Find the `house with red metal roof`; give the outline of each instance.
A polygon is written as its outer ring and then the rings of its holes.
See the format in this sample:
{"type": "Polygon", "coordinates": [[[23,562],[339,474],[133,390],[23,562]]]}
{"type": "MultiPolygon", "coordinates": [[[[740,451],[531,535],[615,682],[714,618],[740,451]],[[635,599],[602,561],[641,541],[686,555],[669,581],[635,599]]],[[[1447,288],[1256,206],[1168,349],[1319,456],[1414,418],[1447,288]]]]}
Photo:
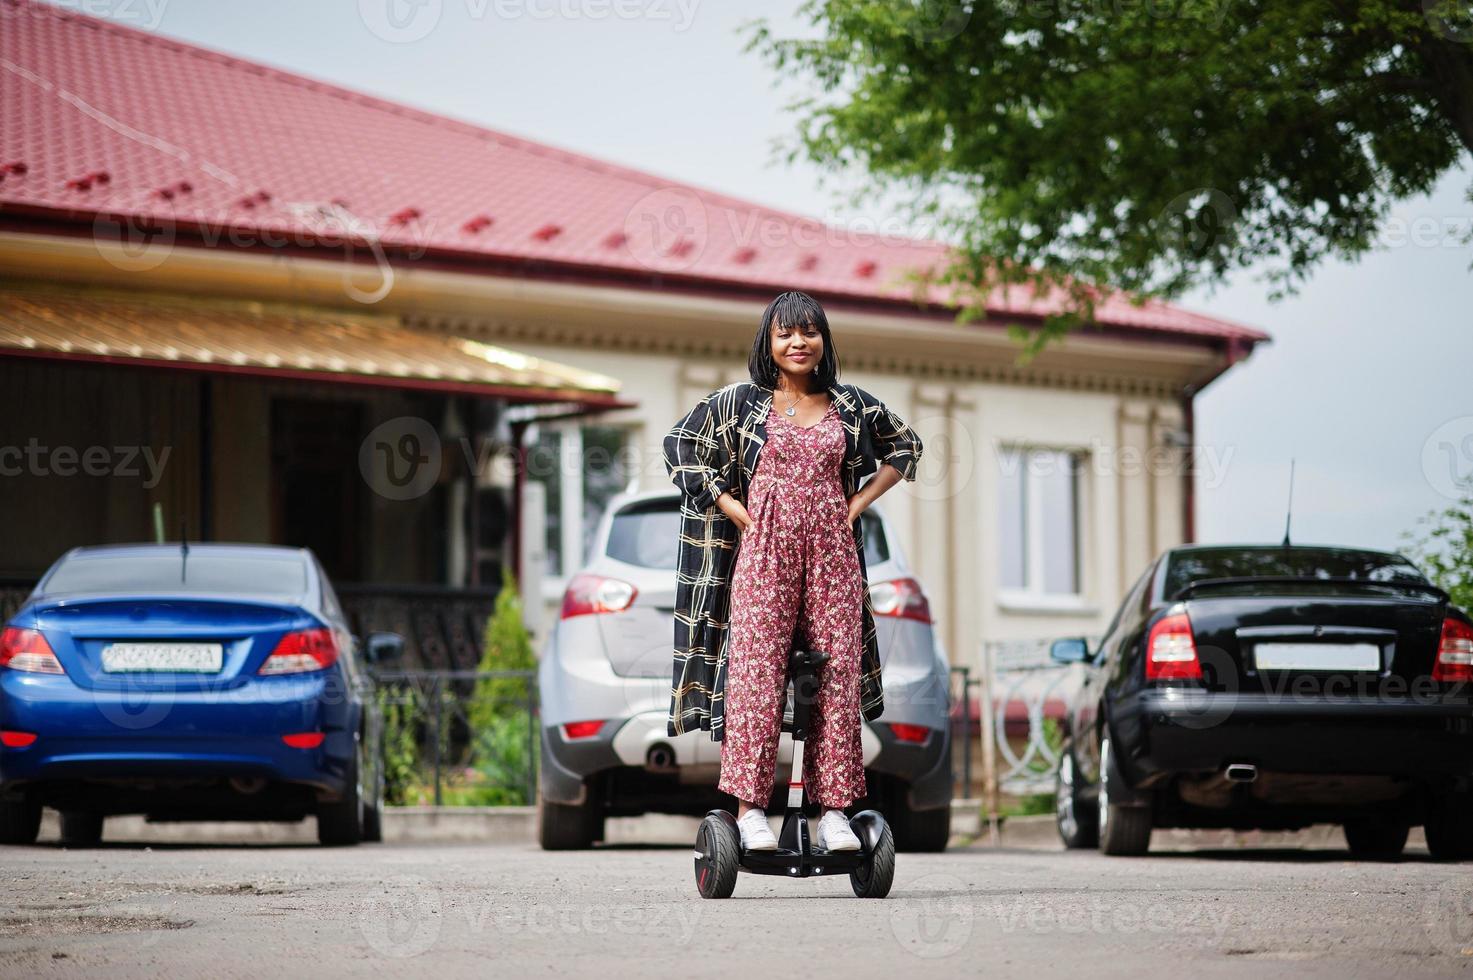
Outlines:
{"type": "MultiPolygon", "coordinates": [[[[484,610],[485,587],[545,551],[544,596],[551,605],[575,569],[603,502],[620,489],[669,485],[658,448],[665,432],[703,393],[746,375],[746,356],[763,307],[780,290],[804,289],[826,305],[848,379],[878,394],[921,432],[928,450],[920,481],[898,487],[879,504],[899,530],[954,662],[969,663],[980,638],[1096,631],[1148,557],[1193,535],[1192,397],[1267,338],[1261,331],[1165,303],[1109,296],[1092,324],[1023,365],[1008,326],[1038,326],[1060,300],[1013,289],[989,299],[987,319],[957,323],[952,296],[923,278],[948,257],[944,243],[849,230],[30,0],[0,0],[0,410],[8,534],[0,575],[21,587],[70,545],[154,537],[158,526],[206,538],[309,545],[361,601],[402,627],[427,600],[484,610]]],[[[475,654],[473,628],[424,649],[422,663],[465,667],[475,654]]]]}

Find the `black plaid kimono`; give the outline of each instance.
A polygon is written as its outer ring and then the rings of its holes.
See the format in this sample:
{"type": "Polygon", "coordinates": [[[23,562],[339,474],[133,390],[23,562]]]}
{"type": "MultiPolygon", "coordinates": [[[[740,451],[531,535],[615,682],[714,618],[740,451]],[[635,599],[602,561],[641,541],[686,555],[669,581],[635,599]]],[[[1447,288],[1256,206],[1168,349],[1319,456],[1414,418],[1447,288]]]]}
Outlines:
{"type": "MultiPolygon", "coordinates": [[[[663,455],[671,480],[683,492],[674,621],[674,656],[668,734],[673,737],[696,728],[710,730],[713,741],[722,741],[730,582],[740,534],[735,524],[714,503],[724,490],[744,503],[765,441],[766,421],[774,393],[748,380],[729,384],[705,396],[664,438],[663,455]]],[[[882,461],[893,464],[908,482],[915,479],[923,445],[914,431],[877,398],[855,385],[838,383],[828,389],[846,432],[846,450],[842,470],[845,497],[853,496],[862,478],[875,472],[882,461]]],[[[863,718],[874,721],[884,711],[881,667],[867,577],[864,589],[860,700],[863,718]]],[[[861,520],[854,521],[854,535],[861,571],[866,572],[861,520]]]]}

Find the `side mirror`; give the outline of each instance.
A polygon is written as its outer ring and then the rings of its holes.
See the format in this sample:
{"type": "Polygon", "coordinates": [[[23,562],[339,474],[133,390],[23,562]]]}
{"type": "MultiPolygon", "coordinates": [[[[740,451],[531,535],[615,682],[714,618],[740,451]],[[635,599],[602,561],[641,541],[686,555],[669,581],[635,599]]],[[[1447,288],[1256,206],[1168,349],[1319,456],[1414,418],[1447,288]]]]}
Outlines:
{"type": "Polygon", "coordinates": [[[1059,663],[1074,663],[1087,661],[1090,657],[1086,640],[1082,638],[1067,638],[1053,641],[1050,647],[1050,658],[1059,663]]]}
{"type": "Polygon", "coordinates": [[[386,662],[399,660],[402,656],[404,651],[404,638],[398,634],[389,632],[375,632],[368,636],[365,646],[365,656],[368,663],[377,665],[386,662]]]}

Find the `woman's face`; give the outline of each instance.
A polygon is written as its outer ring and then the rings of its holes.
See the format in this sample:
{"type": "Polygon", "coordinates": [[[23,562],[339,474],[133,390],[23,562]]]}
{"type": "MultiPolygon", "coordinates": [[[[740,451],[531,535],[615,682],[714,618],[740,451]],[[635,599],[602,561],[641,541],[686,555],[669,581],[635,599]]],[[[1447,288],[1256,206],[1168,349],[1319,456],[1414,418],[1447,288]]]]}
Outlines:
{"type": "Polygon", "coordinates": [[[823,355],[823,337],[817,326],[811,323],[789,325],[774,322],[771,331],[771,354],[780,371],[793,375],[801,375],[815,371],[823,355]]]}

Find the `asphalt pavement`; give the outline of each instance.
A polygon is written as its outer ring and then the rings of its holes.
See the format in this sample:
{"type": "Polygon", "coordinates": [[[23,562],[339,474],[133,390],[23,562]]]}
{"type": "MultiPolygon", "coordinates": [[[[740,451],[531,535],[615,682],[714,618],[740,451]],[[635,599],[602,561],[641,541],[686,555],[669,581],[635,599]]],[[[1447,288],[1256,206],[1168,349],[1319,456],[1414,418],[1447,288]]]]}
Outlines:
{"type": "Polygon", "coordinates": [[[742,874],[733,899],[705,902],[695,892],[689,843],[614,845],[583,852],[544,853],[528,845],[390,844],[328,850],[311,845],[115,844],[71,851],[53,843],[0,849],[0,976],[211,977],[467,976],[692,977],[987,975],[991,977],[1391,977],[1473,976],[1473,865],[1434,864],[1421,851],[1394,863],[1353,862],[1341,848],[1175,852],[1128,860],[1047,848],[993,850],[979,845],[932,855],[901,854],[891,897],[868,901],[853,897],[847,878],[792,881],[742,874]]]}

